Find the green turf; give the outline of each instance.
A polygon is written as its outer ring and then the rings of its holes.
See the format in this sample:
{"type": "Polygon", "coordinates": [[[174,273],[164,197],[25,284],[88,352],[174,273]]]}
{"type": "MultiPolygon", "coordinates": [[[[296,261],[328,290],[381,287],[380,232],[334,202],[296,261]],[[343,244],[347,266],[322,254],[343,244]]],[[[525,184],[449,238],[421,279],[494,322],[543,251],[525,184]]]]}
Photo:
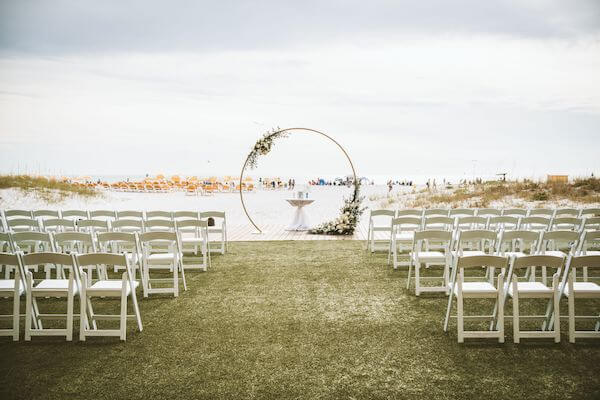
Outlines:
{"type": "Polygon", "coordinates": [[[371,399],[407,398],[424,399],[538,399],[600,398],[600,343],[591,341],[569,344],[565,334],[560,344],[530,340],[518,345],[512,343],[511,324],[507,323],[507,344],[482,341],[457,344],[455,323],[446,335],[441,329],[446,302],[443,296],[416,297],[405,289],[406,273],[390,270],[383,255],[367,255],[357,241],[322,241],[317,242],[286,242],[232,243],[229,255],[213,257],[213,268],[208,273],[188,273],[189,290],[178,298],[156,297],[140,300],[145,331],[137,332],[130,326],[126,343],[120,343],[117,338],[90,338],[84,343],[77,341],[68,344],[64,339],[34,337],[32,342],[10,342],[8,337],[0,339],[1,367],[0,398],[69,399],[264,398],[269,399],[314,398],[371,399]]]}

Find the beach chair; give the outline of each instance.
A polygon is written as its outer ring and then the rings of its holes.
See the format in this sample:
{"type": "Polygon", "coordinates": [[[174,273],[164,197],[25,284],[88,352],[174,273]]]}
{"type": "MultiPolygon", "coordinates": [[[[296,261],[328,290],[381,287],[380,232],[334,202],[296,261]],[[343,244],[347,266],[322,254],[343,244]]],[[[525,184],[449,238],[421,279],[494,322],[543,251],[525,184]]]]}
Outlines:
{"type": "MultiPolygon", "coordinates": [[[[395,211],[391,210],[380,210],[370,210],[367,240],[367,251],[373,253],[378,250],[383,250],[377,248],[377,243],[383,241],[379,239],[376,239],[377,232],[383,233],[387,237],[391,236],[392,228],[392,220],[395,216],[395,211]]],[[[390,244],[387,240],[383,240],[385,243],[389,254],[390,244]]]]}
{"type": "Polygon", "coordinates": [[[410,289],[411,272],[414,264],[415,278],[415,293],[418,297],[421,292],[441,292],[448,293],[449,277],[452,260],[451,250],[453,237],[452,232],[448,231],[427,230],[414,233],[412,248],[410,254],[410,261],[407,282],[407,289],[410,289]],[[423,266],[429,268],[433,266],[441,266],[443,270],[441,277],[421,277],[420,271],[423,266]],[[442,281],[442,286],[421,286],[421,280],[433,280],[442,281]],[[438,251],[427,250],[428,241],[435,241],[442,249],[438,251]]]}
{"type": "Polygon", "coordinates": [[[455,268],[450,285],[450,291],[444,324],[444,331],[447,332],[454,298],[456,297],[457,309],[457,328],[458,342],[463,343],[465,338],[496,338],[500,344],[504,342],[504,312],[503,307],[496,307],[503,300],[504,272],[508,267],[509,258],[491,255],[479,255],[477,256],[459,256],[456,261],[455,268]],[[494,309],[498,309],[497,313],[493,313],[489,315],[464,316],[464,299],[490,299],[495,300],[494,309]],[[488,320],[492,322],[496,318],[495,329],[480,331],[465,331],[464,326],[465,319],[474,320],[488,320]],[[467,282],[467,271],[477,272],[483,268],[493,271],[500,270],[497,279],[485,280],[479,275],[467,282]],[[494,281],[498,282],[495,286],[494,281]]]}
{"type": "Polygon", "coordinates": [[[80,285],[79,273],[75,267],[74,255],[44,252],[27,254],[22,257],[26,284],[26,301],[25,340],[30,341],[32,336],[65,336],[67,341],[72,341],[74,310],[74,297],[79,293],[80,285]],[[56,297],[67,298],[67,314],[60,314],[40,313],[37,299],[46,298],[58,298],[56,297]],[[68,279],[58,275],[54,278],[47,278],[40,281],[36,284],[33,278],[33,274],[28,270],[30,266],[46,265],[59,266],[56,271],[69,270],[68,279]],[[57,319],[65,317],[66,328],[43,329],[43,319],[57,319]],[[32,323],[35,318],[37,327],[32,327],[32,323]]]}
{"type": "Polygon", "coordinates": [[[122,341],[126,341],[127,318],[135,318],[139,332],[143,330],[142,322],[136,295],[136,290],[139,284],[135,279],[134,273],[125,254],[94,253],[94,254],[77,255],[76,260],[81,278],[80,327],[80,340],[85,341],[88,336],[118,336],[122,341]],[[102,315],[94,313],[92,303],[93,297],[106,299],[119,298],[120,302],[120,313],[115,315],[102,315]],[[85,270],[97,269],[99,277],[109,266],[118,266],[125,270],[120,279],[99,279],[92,283],[85,270]],[[99,329],[100,321],[119,319],[119,329],[99,329]],[[128,299],[131,299],[134,314],[128,315],[128,299]]]}
{"type": "Polygon", "coordinates": [[[8,318],[12,321],[12,327],[8,329],[0,329],[0,336],[12,336],[14,342],[19,340],[20,318],[20,297],[25,291],[25,284],[23,278],[23,272],[20,254],[13,254],[0,252],[0,266],[4,266],[7,270],[15,271],[12,278],[7,272],[4,279],[0,279],[0,297],[12,301],[12,314],[0,314],[0,319],[4,320],[8,318]]]}

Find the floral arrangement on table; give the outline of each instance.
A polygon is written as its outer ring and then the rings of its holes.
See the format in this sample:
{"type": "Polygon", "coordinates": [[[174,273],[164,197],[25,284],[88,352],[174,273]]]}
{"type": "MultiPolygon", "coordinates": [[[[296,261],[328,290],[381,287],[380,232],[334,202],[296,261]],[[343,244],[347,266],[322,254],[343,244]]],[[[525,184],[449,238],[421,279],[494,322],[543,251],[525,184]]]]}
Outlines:
{"type": "MultiPolygon", "coordinates": [[[[359,196],[360,182],[356,181],[354,183],[354,191],[352,197],[344,200],[344,204],[340,210],[340,216],[333,220],[324,223],[310,230],[309,233],[314,234],[339,235],[352,235],[354,232],[360,217],[366,208],[361,206],[364,197],[359,196]]],[[[255,169],[257,166],[258,156],[267,155],[271,150],[276,139],[288,137],[290,133],[278,127],[267,132],[257,141],[249,154],[245,165],[251,169],[255,169]]]]}

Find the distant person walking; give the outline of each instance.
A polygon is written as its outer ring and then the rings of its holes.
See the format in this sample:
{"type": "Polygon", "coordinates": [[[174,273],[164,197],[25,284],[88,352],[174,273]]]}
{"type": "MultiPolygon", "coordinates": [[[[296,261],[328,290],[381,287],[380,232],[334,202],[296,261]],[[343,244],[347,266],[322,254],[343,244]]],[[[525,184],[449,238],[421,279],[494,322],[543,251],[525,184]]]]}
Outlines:
{"type": "Polygon", "coordinates": [[[388,193],[390,193],[392,191],[393,187],[392,181],[390,179],[388,182],[388,193]]]}

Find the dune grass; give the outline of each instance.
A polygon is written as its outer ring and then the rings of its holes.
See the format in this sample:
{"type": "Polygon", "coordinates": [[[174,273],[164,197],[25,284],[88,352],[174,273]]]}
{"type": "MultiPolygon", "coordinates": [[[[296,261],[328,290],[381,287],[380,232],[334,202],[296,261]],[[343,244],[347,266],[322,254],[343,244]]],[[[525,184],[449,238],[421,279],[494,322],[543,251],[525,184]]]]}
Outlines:
{"type": "Polygon", "coordinates": [[[511,196],[526,201],[534,201],[541,202],[567,200],[581,204],[600,203],[600,178],[587,178],[585,179],[577,179],[572,182],[566,183],[535,182],[531,181],[515,182],[506,182],[496,181],[462,187],[447,192],[427,191],[419,194],[410,202],[409,207],[437,206],[441,205],[455,207],[463,206],[474,207],[488,207],[491,203],[511,196]]]}
{"type": "MultiPolygon", "coordinates": [[[[383,254],[368,255],[358,241],[274,242],[232,243],[230,254],[213,258],[213,267],[208,273],[189,273],[189,290],[176,299],[167,296],[140,300],[145,331],[136,333],[130,325],[126,344],[115,338],[91,338],[84,343],[56,338],[33,338],[32,342],[10,342],[8,337],[0,339],[1,377],[0,398],[5,399],[267,399],[520,399],[600,398],[600,342],[591,340],[569,345],[566,335],[560,344],[528,340],[519,345],[512,344],[511,324],[507,323],[507,344],[484,340],[457,344],[455,323],[447,334],[441,330],[446,297],[431,295],[417,298],[405,288],[407,272],[390,270],[383,254]]],[[[488,303],[466,308],[467,312],[481,313],[488,303]]],[[[63,303],[48,299],[53,308],[63,303]]],[[[1,307],[5,313],[9,309],[5,300],[1,307]]]]}
{"type": "Polygon", "coordinates": [[[28,192],[34,193],[49,203],[59,202],[70,196],[77,195],[87,197],[93,197],[98,195],[98,191],[91,188],[78,186],[65,182],[47,178],[28,175],[0,175],[0,189],[15,188],[28,192]]]}

